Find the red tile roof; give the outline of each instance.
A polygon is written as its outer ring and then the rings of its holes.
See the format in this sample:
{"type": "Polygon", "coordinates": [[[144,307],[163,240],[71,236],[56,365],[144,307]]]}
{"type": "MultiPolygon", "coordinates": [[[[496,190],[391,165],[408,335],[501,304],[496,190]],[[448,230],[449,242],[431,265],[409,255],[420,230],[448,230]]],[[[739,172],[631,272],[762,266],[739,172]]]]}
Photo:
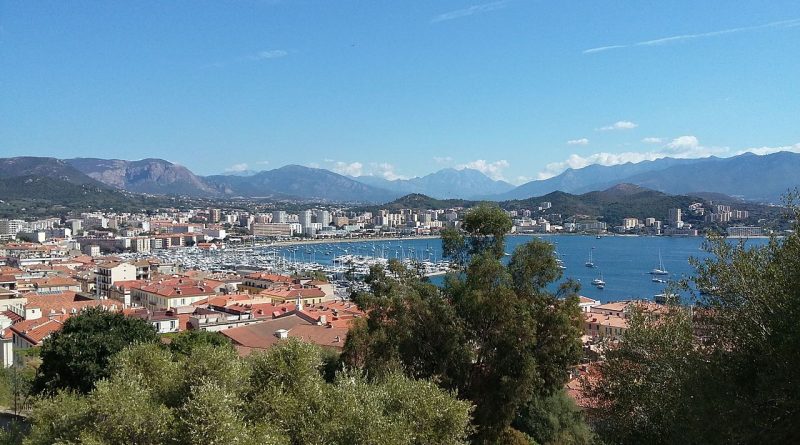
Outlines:
{"type": "Polygon", "coordinates": [[[210,296],[217,294],[214,289],[202,280],[195,280],[187,278],[175,278],[152,283],[139,287],[142,291],[158,295],[169,298],[181,297],[210,296]]]}
{"type": "Polygon", "coordinates": [[[35,287],[39,288],[60,287],[68,286],[79,287],[80,285],[76,280],[66,277],[54,276],[52,277],[33,279],[31,280],[35,287]]]}
{"type": "Polygon", "coordinates": [[[25,320],[11,326],[9,329],[18,335],[24,338],[30,343],[37,346],[42,340],[54,332],[60,330],[63,325],[63,321],[69,316],[66,316],[58,316],[51,318],[43,318],[32,320],[25,320]]]}
{"type": "Polygon", "coordinates": [[[266,273],[258,272],[253,273],[249,274],[245,278],[256,280],[260,280],[273,282],[286,283],[290,283],[294,281],[291,277],[283,275],[266,273]]]}
{"type": "Polygon", "coordinates": [[[6,310],[1,312],[2,314],[11,320],[12,324],[16,323],[24,319],[23,318],[23,317],[16,313],[10,310],[6,310]]]}
{"type": "Polygon", "coordinates": [[[72,291],[65,291],[60,293],[43,295],[35,293],[26,294],[28,301],[25,308],[39,308],[43,317],[47,317],[50,314],[69,314],[73,312],[80,312],[83,308],[92,307],[105,306],[109,307],[118,303],[107,300],[99,300],[89,299],[81,297],[72,291]]]}

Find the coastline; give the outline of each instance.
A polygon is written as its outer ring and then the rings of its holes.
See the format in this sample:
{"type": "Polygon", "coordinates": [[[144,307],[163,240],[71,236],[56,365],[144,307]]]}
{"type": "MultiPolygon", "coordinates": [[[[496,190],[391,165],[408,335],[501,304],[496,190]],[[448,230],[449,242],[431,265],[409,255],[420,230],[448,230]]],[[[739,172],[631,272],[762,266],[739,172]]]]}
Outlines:
{"type": "MultiPolygon", "coordinates": [[[[422,236],[392,237],[357,238],[343,238],[296,240],[276,241],[269,244],[257,244],[257,246],[282,246],[305,245],[328,244],[370,242],[401,241],[414,240],[425,240],[440,239],[441,237],[437,235],[426,235],[422,236]]],[[[247,247],[244,245],[240,247],[247,247]]]]}

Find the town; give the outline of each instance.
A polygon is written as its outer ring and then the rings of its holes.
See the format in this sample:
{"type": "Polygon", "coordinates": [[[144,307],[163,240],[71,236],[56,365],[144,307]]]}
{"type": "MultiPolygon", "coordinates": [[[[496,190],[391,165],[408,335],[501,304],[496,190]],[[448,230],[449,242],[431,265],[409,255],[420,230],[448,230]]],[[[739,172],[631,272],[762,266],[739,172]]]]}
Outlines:
{"type": "MultiPolygon", "coordinates": [[[[192,329],[221,332],[243,351],[267,347],[277,338],[297,335],[325,346],[341,348],[347,335],[348,321],[364,315],[348,299],[353,284],[343,279],[347,268],[315,266],[310,255],[306,263],[261,259],[248,249],[254,245],[271,246],[295,242],[342,240],[346,241],[435,236],[445,227],[460,227],[466,208],[419,210],[408,209],[358,213],[341,209],[308,209],[293,213],[282,210],[262,214],[212,208],[123,215],[112,212],[83,213],[77,217],[27,221],[20,219],[0,219],[0,301],[4,367],[13,366],[15,351],[37,346],[62,325],[65,319],[80,313],[83,308],[96,306],[149,320],[161,335],[192,329]],[[191,252],[227,252],[234,254],[216,262],[200,261],[191,252]]],[[[697,202],[684,209],[670,209],[664,220],[624,218],[622,224],[612,228],[603,222],[551,214],[552,203],[543,201],[536,208],[504,211],[513,223],[510,234],[584,233],[601,236],[633,234],[650,235],[698,236],[698,230],[682,220],[684,212],[707,221],[724,222],[746,220],[749,212],[722,205],[707,208],[697,202]]],[[[603,303],[583,296],[580,305],[586,314],[584,343],[589,347],[604,335],[619,338],[626,328],[624,302],[603,303]]],[[[763,235],[761,228],[731,225],[728,229],[731,236],[747,237],[763,235]]],[[[449,271],[450,265],[441,258],[437,266],[422,273],[432,275],[449,271]]],[[[386,258],[368,263],[356,272],[363,277],[369,273],[369,264],[386,264],[386,258]]]]}

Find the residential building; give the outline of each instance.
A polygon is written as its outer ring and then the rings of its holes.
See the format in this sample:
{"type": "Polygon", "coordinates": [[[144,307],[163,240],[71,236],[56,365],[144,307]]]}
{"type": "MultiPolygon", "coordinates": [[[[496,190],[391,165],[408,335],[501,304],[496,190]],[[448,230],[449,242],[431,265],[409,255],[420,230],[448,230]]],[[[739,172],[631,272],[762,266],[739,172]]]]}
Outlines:
{"type": "Polygon", "coordinates": [[[190,305],[196,302],[217,295],[215,289],[203,280],[196,280],[180,277],[139,285],[132,285],[130,298],[132,306],[140,306],[152,311],[165,310],[190,305]]]}
{"type": "Polygon", "coordinates": [[[95,272],[95,293],[98,298],[108,298],[108,293],[111,286],[118,281],[131,281],[136,279],[137,269],[135,265],[118,261],[109,261],[97,263],[97,268],[95,272]]]}
{"type": "Polygon", "coordinates": [[[272,223],[279,224],[288,223],[287,214],[285,211],[275,211],[273,212],[272,213],[272,223]]]}
{"type": "Polygon", "coordinates": [[[670,226],[674,228],[683,228],[683,223],[682,218],[681,209],[678,208],[668,209],[668,216],[667,221],[670,226]]]}
{"type": "Polygon", "coordinates": [[[639,224],[639,220],[636,218],[624,218],[623,221],[623,226],[624,230],[629,230],[637,228],[639,224]]]}
{"type": "Polygon", "coordinates": [[[257,237],[291,237],[294,233],[294,225],[287,223],[254,223],[252,226],[253,235],[257,237]]]}
{"type": "Polygon", "coordinates": [[[736,237],[741,238],[763,236],[764,234],[762,227],[746,226],[735,226],[728,228],[728,235],[731,237],[736,237]]]}

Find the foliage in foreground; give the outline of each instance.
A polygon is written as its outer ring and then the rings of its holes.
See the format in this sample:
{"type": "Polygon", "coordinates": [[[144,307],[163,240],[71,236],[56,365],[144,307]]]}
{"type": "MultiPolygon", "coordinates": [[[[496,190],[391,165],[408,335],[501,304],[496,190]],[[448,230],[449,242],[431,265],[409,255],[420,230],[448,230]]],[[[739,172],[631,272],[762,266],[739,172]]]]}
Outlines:
{"type": "Polygon", "coordinates": [[[158,339],[155,329],[149,322],[138,318],[127,317],[120,313],[113,313],[97,308],[89,308],[79,315],[66,320],[62,329],[54,333],[43,342],[40,354],[42,361],[33,384],[33,392],[52,394],[60,390],[70,390],[86,393],[92,390],[96,382],[108,376],[108,367],[110,358],[127,346],[134,343],[156,343],[158,339]]]}
{"type": "Polygon", "coordinates": [[[462,231],[448,230],[443,235],[444,252],[462,267],[463,273],[449,275],[444,289],[439,289],[395,263],[389,263],[389,275],[380,267],[374,268],[368,278],[372,292],[357,295],[358,304],[370,314],[354,326],[348,335],[342,358],[346,366],[363,368],[373,377],[401,368],[409,377],[431,379],[475,404],[474,422],[476,432],[471,439],[475,443],[502,443],[525,435],[510,428],[520,408],[531,400],[548,397],[563,387],[568,376],[566,370],[580,358],[581,318],[576,298],[577,287],[569,282],[554,295],[546,288],[561,276],[550,244],[536,240],[517,248],[507,265],[502,261],[505,255],[504,237],[511,227],[511,220],[498,207],[480,206],[467,213],[462,231]]]}
{"type": "Polygon", "coordinates": [[[598,407],[592,415],[598,431],[606,442],[624,444],[647,443],[655,444],[796,443],[800,438],[800,322],[800,235],[796,232],[782,240],[773,239],[765,246],[753,247],[717,238],[709,239],[707,249],[714,255],[711,259],[694,262],[697,272],[692,284],[705,292],[697,296],[693,310],[674,308],[664,315],[654,316],[639,312],[634,315],[620,347],[610,351],[599,371],[601,378],[591,388],[598,407]]]}
{"type": "Polygon", "coordinates": [[[54,397],[41,398],[31,414],[32,430],[24,443],[32,445],[47,444],[230,444],[463,444],[469,432],[470,404],[456,399],[430,382],[411,380],[397,373],[387,375],[378,382],[368,382],[357,374],[339,374],[334,383],[326,383],[321,374],[322,354],[319,347],[290,339],[261,354],[242,359],[230,348],[201,344],[184,353],[171,353],[159,344],[140,344],[125,349],[111,360],[109,377],[98,382],[88,394],[60,390],[54,397]]]}

